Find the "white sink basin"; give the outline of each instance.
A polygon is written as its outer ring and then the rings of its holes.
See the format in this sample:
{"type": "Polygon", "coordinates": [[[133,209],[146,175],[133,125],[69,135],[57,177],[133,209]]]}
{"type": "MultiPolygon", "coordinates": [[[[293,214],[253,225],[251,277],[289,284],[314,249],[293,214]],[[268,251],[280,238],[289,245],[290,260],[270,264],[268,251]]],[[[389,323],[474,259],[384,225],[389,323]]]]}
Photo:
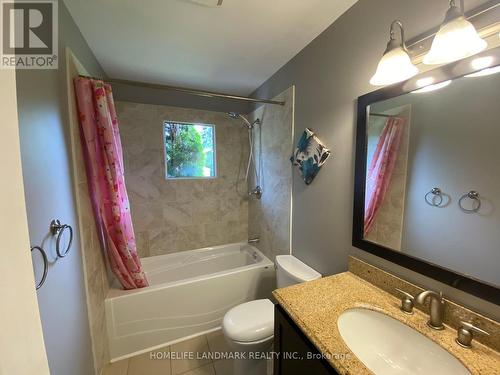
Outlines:
{"type": "Polygon", "coordinates": [[[344,311],[339,318],[337,324],[341,335],[344,341],[358,359],[363,362],[366,367],[376,374],[388,375],[417,374],[427,375],[431,374],[454,375],[471,374],[461,363],[461,362],[444,349],[415,330],[393,318],[381,313],[367,309],[357,308],[344,311]]]}

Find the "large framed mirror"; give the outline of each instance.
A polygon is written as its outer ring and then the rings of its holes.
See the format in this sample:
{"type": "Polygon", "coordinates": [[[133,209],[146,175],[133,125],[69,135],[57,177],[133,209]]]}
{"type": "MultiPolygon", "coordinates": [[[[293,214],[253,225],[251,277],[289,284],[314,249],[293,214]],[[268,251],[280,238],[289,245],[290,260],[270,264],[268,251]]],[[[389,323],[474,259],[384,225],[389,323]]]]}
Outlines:
{"type": "Polygon", "coordinates": [[[500,48],[495,48],[476,56],[423,73],[406,82],[381,89],[358,98],[353,233],[353,246],[371,253],[494,303],[500,304],[500,48]]]}

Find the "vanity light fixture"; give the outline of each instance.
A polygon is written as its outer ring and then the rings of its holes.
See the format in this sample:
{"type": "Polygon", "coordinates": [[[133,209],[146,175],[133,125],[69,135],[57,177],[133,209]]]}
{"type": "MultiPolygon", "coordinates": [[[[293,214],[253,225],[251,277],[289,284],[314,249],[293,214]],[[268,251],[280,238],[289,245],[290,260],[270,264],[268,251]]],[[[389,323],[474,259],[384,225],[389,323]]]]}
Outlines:
{"type": "Polygon", "coordinates": [[[479,70],[487,68],[491,66],[494,60],[492,56],[486,56],[484,57],[480,57],[476,58],[471,61],[471,66],[475,69],[479,70]]]}
{"type": "Polygon", "coordinates": [[[470,78],[480,77],[494,74],[499,73],[500,73],[500,66],[495,66],[497,67],[487,68],[471,74],[466,75],[465,77],[470,78]]]}
{"type": "Polygon", "coordinates": [[[447,12],[445,18],[433,40],[431,48],[423,60],[424,64],[430,65],[450,63],[476,54],[484,50],[487,46],[487,42],[481,39],[472,23],[467,20],[464,14],[463,4],[463,0],[461,0],[461,8],[457,7],[454,0],[450,0],[450,7],[447,12]]]}
{"type": "Polygon", "coordinates": [[[377,86],[389,85],[406,80],[414,76],[418,73],[417,67],[413,64],[409,55],[405,44],[404,29],[401,21],[396,20],[391,23],[390,32],[390,39],[387,45],[387,47],[377,67],[376,72],[370,81],[370,84],[377,86]],[[397,25],[400,29],[401,41],[397,42],[395,35],[395,28],[397,25]]]}
{"type": "Polygon", "coordinates": [[[436,81],[435,80],[433,77],[423,77],[425,78],[418,79],[416,82],[417,87],[422,88],[432,84],[436,81]]]}
{"type": "Polygon", "coordinates": [[[478,57],[471,61],[471,66],[478,71],[467,75],[465,77],[469,78],[485,76],[493,74],[500,72],[500,66],[491,67],[495,59],[491,56],[486,56],[484,57],[478,57]]]}
{"type": "Polygon", "coordinates": [[[425,93],[435,91],[443,88],[446,87],[450,84],[451,84],[452,80],[448,80],[435,84],[426,86],[422,88],[413,91],[410,93],[425,93]]]}

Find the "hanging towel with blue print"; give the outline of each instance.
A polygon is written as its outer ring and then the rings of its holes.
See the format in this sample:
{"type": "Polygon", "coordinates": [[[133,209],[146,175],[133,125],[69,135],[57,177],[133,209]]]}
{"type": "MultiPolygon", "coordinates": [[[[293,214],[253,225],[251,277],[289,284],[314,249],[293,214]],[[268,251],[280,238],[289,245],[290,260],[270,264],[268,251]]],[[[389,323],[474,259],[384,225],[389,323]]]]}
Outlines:
{"type": "Polygon", "coordinates": [[[308,128],[306,128],[300,139],[293,155],[290,159],[293,165],[298,167],[303,179],[308,186],[311,183],[320,170],[323,165],[331,154],[330,150],[326,148],[312,130],[308,128]]]}

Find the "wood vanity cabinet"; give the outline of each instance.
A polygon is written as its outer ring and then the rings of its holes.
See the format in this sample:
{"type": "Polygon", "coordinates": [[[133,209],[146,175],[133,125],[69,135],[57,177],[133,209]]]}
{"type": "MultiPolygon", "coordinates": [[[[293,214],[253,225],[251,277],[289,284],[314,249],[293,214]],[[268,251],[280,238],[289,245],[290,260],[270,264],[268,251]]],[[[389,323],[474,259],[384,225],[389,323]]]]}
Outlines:
{"type": "Polygon", "coordinates": [[[274,359],[274,375],[311,375],[338,374],[325,359],[321,358],[321,354],[284,310],[281,306],[275,305],[274,351],[277,353],[274,359]]]}

